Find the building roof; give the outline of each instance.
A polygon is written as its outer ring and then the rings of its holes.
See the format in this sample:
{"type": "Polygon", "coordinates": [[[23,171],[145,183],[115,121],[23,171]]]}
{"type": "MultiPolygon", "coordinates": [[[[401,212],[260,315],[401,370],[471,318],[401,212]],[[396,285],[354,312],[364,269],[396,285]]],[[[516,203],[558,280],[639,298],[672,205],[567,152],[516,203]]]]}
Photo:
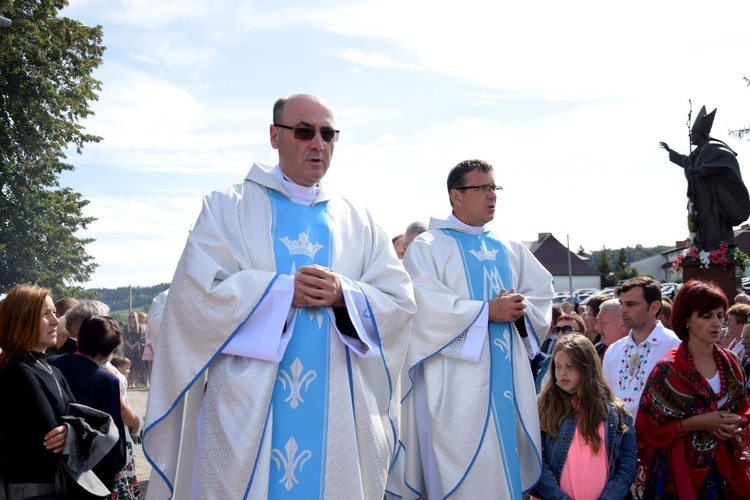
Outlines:
{"type": "Polygon", "coordinates": [[[601,276],[601,273],[573,252],[570,251],[550,233],[539,233],[539,237],[537,241],[524,243],[545,268],[554,276],[568,275],[568,255],[570,255],[571,274],[574,276],[601,276]]]}

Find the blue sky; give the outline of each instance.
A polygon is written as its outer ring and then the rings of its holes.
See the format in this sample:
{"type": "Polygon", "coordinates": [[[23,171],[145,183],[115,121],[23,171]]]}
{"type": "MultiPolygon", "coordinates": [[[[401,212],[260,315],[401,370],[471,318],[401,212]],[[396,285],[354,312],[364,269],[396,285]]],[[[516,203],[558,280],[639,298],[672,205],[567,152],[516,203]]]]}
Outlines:
{"type": "Polygon", "coordinates": [[[96,77],[103,82],[99,100],[91,105],[97,114],[85,122],[88,131],[105,139],[68,158],[77,169],[60,180],[92,201],[85,212],[99,219],[81,235],[97,239],[87,249],[100,265],[87,287],[145,286],[170,281],[190,228],[200,211],[202,196],[215,189],[240,182],[254,161],[275,164],[276,156],[267,139],[272,103],[280,96],[298,92],[318,93],[332,104],[341,134],[325,184],[368,208],[389,236],[402,232],[410,222],[449,215],[445,180],[451,167],[461,160],[479,157],[495,165],[497,183],[503,186],[493,227],[510,239],[528,241],[544,231],[590,251],[638,244],[669,245],[686,237],[685,178],[657,144],[663,140],[682,153],[688,153],[686,122],[689,98],[696,114],[701,105],[718,109],[713,134],[737,150],[744,177],[750,176],[750,144],[729,137],[728,130],[750,125],[750,92],[741,77],[750,75],[750,2],[697,2],[693,1],[631,2],[383,1],[73,0],[63,14],[91,25],[102,25],[107,49],[96,77]]]}

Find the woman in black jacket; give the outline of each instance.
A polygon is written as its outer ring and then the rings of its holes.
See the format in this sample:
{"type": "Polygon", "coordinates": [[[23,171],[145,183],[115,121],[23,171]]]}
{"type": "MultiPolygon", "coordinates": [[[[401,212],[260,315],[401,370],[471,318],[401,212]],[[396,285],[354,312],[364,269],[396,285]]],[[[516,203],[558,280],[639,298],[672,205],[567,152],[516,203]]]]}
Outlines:
{"type": "Polygon", "coordinates": [[[64,499],[68,493],[58,473],[60,465],[58,454],[62,453],[68,428],[61,424],[61,415],[65,414],[68,403],[76,402],[61,372],[48,364],[44,353],[47,348],[55,345],[58,321],[50,290],[30,285],[20,285],[13,288],[0,303],[0,398],[2,405],[0,412],[0,477],[4,480],[8,498],[20,499],[59,494],[64,499]]]}

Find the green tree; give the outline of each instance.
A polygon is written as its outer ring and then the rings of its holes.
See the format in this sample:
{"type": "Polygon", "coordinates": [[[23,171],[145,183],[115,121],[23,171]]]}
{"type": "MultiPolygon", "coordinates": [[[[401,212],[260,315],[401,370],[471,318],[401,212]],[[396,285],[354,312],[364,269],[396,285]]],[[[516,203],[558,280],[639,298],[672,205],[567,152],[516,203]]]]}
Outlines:
{"type": "Polygon", "coordinates": [[[604,286],[611,286],[615,284],[613,267],[611,261],[611,251],[603,246],[598,259],[597,268],[603,276],[603,282],[604,286]]]}
{"type": "Polygon", "coordinates": [[[625,248],[621,248],[618,254],[617,261],[617,269],[615,275],[618,281],[626,280],[633,277],[637,276],[637,271],[628,265],[628,254],[625,248]]]}
{"type": "Polygon", "coordinates": [[[65,0],[0,0],[1,11],[14,22],[10,28],[0,28],[0,292],[4,292],[16,284],[26,282],[51,288],[56,296],[84,294],[80,284],[87,282],[96,265],[84,248],[93,239],[80,237],[75,233],[86,228],[95,218],[83,216],[82,210],[89,203],[80,194],[59,184],[60,173],[75,168],[64,161],[66,149],[74,147],[79,155],[85,143],[101,141],[99,137],[85,133],[80,121],[90,115],[89,101],[97,99],[100,83],[91,74],[101,63],[104,50],[101,27],[88,27],[77,21],[59,15],[59,11],[69,3],[65,0]]]}

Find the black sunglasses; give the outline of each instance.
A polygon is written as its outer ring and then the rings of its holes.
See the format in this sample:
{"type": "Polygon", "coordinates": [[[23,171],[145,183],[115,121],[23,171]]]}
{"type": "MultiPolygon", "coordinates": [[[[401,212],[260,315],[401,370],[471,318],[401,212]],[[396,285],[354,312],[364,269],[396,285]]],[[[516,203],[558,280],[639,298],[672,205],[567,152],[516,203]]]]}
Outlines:
{"type": "MultiPolygon", "coordinates": [[[[275,127],[292,130],[295,139],[303,141],[311,141],[315,136],[317,129],[305,126],[297,126],[293,127],[279,124],[274,124],[275,127]]],[[[326,142],[334,142],[338,141],[340,131],[329,128],[321,128],[320,130],[321,138],[326,142]]]]}
{"type": "Polygon", "coordinates": [[[575,333],[579,332],[572,327],[567,325],[562,327],[556,326],[553,329],[553,333],[557,335],[558,334],[562,333],[564,334],[575,333]]]}

